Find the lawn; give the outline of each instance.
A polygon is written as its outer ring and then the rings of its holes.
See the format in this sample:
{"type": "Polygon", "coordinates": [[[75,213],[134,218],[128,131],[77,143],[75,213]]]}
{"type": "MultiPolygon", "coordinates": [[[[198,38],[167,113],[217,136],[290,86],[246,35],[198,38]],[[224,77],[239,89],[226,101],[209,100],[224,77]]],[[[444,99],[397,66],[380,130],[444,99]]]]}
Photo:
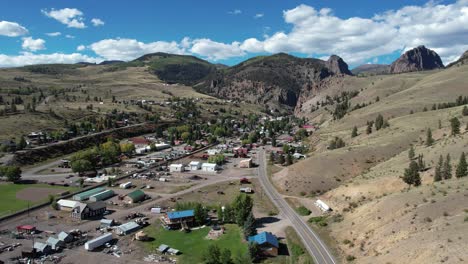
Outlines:
{"type": "Polygon", "coordinates": [[[37,196],[33,200],[23,199],[17,197],[17,193],[21,191],[25,190],[29,188],[33,193],[35,188],[42,188],[51,189],[52,192],[55,188],[57,191],[56,193],[67,191],[73,191],[77,188],[70,187],[56,186],[52,186],[45,184],[17,184],[7,183],[5,184],[0,184],[0,216],[6,215],[20,210],[28,207],[28,203],[31,206],[39,203],[47,201],[49,195],[44,195],[44,194],[37,196]]]}
{"type": "Polygon", "coordinates": [[[226,233],[217,240],[209,240],[205,238],[211,228],[207,227],[199,230],[194,230],[189,233],[182,232],[177,230],[166,230],[159,225],[152,225],[146,228],[145,231],[151,237],[156,240],[149,242],[142,242],[148,251],[153,252],[158,248],[160,244],[165,244],[176,249],[180,250],[182,254],[178,258],[181,263],[201,263],[203,260],[203,255],[207,250],[208,246],[212,244],[216,244],[222,249],[226,248],[230,249],[233,257],[247,253],[248,249],[248,244],[243,241],[241,230],[237,225],[231,224],[225,225],[226,233]]]}

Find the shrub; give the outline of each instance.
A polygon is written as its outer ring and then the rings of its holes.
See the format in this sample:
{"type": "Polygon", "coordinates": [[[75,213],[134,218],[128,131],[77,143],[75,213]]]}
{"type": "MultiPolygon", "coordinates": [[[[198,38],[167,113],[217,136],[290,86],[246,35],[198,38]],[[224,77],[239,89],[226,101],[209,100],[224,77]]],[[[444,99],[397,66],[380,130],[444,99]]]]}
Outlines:
{"type": "Polygon", "coordinates": [[[297,211],[299,215],[304,216],[310,215],[311,213],[311,211],[307,208],[303,206],[301,206],[297,208],[296,211],[297,211]]]}

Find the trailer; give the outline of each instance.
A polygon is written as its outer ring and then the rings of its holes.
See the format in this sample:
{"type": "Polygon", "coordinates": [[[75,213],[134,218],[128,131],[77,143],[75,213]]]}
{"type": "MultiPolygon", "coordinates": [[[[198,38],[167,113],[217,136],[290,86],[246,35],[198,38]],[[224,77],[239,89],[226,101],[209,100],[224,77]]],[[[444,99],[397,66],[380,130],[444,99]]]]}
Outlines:
{"type": "Polygon", "coordinates": [[[127,189],[131,187],[132,186],[132,182],[128,182],[120,184],[120,186],[119,187],[123,189],[127,189]]]}
{"type": "Polygon", "coordinates": [[[332,211],[330,207],[322,201],[321,200],[317,200],[315,203],[315,205],[321,209],[321,210],[326,212],[327,211],[332,211]]]}
{"type": "Polygon", "coordinates": [[[86,242],[84,246],[87,251],[91,251],[99,247],[112,240],[113,239],[112,234],[113,233],[107,233],[103,235],[91,240],[87,242],[86,242]]]}

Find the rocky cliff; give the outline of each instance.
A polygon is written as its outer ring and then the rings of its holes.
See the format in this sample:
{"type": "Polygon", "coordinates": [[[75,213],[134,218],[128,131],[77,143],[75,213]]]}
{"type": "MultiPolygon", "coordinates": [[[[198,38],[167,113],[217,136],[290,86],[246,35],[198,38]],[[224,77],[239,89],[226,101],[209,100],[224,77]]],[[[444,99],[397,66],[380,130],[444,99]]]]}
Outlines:
{"type": "Polygon", "coordinates": [[[391,64],[390,69],[390,73],[399,73],[419,71],[430,70],[444,68],[444,66],[439,56],[435,51],[428,49],[424,46],[420,46],[404,53],[401,57],[391,64]]]}

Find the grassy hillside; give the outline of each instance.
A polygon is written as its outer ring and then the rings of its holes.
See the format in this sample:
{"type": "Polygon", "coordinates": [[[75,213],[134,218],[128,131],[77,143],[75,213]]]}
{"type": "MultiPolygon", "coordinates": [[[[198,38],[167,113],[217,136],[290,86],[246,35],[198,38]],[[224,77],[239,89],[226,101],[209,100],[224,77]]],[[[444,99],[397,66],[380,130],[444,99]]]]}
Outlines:
{"type": "Polygon", "coordinates": [[[468,194],[468,177],[433,183],[434,168],[440,155],[452,154],[453,174],[461,153],[468,145],[467,117],[462,115],[462,106],[435,110],[431,110],[434,104],[454,102],[459,95],[468,96],[468,65],[445,70],[396,75],[375,76],[363,78],[350,77],[340,81],[330,81],[330,89],[321,91],[317,97],[308,99],[309,105],[303,105],[301,114],[322,124],[320,130],[309,138],[312,145],[311,157],[295,164],[275,174],[272,178],[283,193],[297,196],[304,195],[313,201],[317,197],[327,202],[334,210],[326,227],[318,228],[328,235],[343,259],[355,257],[354,263],[400,263],[411,259],[413,263],[462,263],[468,259],[468,253],[461,249],[468,243],[466,198],[468,194]],[[351,108],[358,104],[367,103],[365,107],[349,112],[341,119],[333,120],[332,114],[336,106],[336,102],[312,111],[305,109],[341,92],[343,90],[360,92],[350,100],[351,108]],[[415,146],[416,153],[424,155],[427,170],[422,173],[422,186],[409,188],[400,178],[409,165],[408,150],[411,144],[415,146]],[[380,113],[391,126],[376,131],[374,125],[371,134],[366,134],[367,122],[375,120],[380,113]],[[451,136],[449,119],[456,117],[461,121],[461,136],[451,136]],[[332,150],[326,148],[334,137],[341,137],[347,145],[343,148],[332,150]],[[431,128],[435,144],[429,148],[425,144],[427,128],[431,128]],[[358,136],[352,138],[351,133],[354,126],[358,127],[358,136]]]}

